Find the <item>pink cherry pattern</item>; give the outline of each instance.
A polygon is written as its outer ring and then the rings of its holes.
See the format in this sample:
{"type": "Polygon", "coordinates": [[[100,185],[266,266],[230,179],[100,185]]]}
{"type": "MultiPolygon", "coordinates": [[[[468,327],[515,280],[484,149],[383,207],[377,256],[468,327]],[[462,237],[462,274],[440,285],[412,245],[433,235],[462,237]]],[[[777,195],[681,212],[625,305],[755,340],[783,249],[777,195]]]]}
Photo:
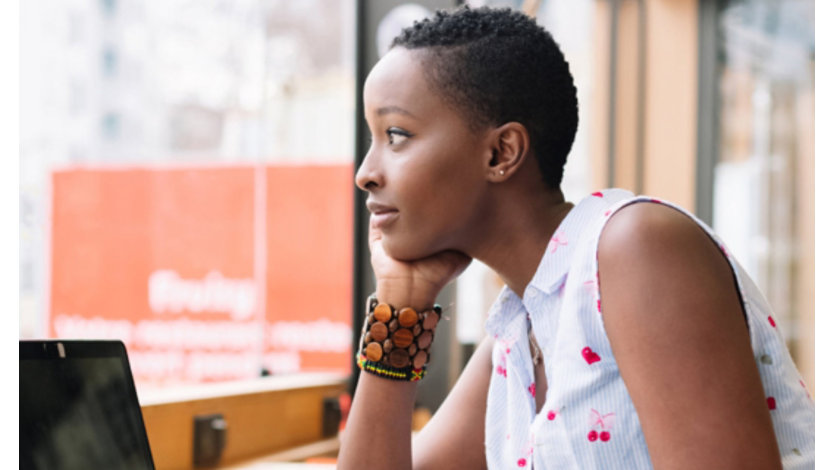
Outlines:
{"type": "Polygon", "coordinates": [[[517,463],[519,467],[525,467],[527,462],[525,458],[520,458],[517,463]]]}
{"type": "Polygon", "coordinates": [[[529,391],[533,398],[535,398],[536,394],[536,387],[535,383],[531,383],[529,387],[528,386],[528,391],[529,391]]]}
{"type": "Polygon", "coordinates": [[[771,396],[772,397],[767,397],[767,403],[769,410],[775,410],[776,408],[776,402],[775,398],[771,396]]]}
{"type": "Polygon", "coordinates": [[[507,367],[506,369],[507,362],[507,357],[503,350],[499,354],[498,362],[495,368],[495,371],[497,374],[506,378],[507,376],[507,367]]]}
{"type": "Polygon", "coordinates": [[[557,412],[552,410],[550,410],[547,415],[547,419],[551,421],[552,421],[556,418],[557,414],[557,412]]]}
{"type": "Polygon", "coordinates": [[[559,246],[564,246],[568,244],[567,237],[563,230],[560,230],[551,238],[550,242],[552,245],[551,252],[555,252],[559,246]]]}
{"type": "Polygon", "coordinates": [[[776,324],[775,321],[772,316],[768,316],[768,321],[772,327],[776,328],[776,324]]]}
{"type": "Polygon", "coordinates": [[[588,434],[589,441],[593,442],[599,439],[603,442],[609,441],[611,437],[609,430],[613,428],[616,417],[614,412],[602,414],[595,409],[591,409],[591,413],[589,419],[589,425],[593,428],[588,434]],[[600,427],[599,433],[595,428],[600,427]]]}
{"type": "Polygon", "coordinates": [[[592,196],[599,197],[599,198],[603,198],[603,193],[598,191],[593,193],[592,192],[592,196]]]}
{"type": "Polygon", "coordinates": [[[581,353],[586,362],[590,365],[601,360],[600,356],[589,347],[586,347],[582,349],[581,353]]]}
{"type": "Polygon", "coordinates": [[[803,389],[804,389],[806,396],[808,399],[812,399],[811,395],[806,386],[803,380],[800,379],[799,382],[803,389]]]}
{"type": "Polygon", "coordinates": [[[583,288],[589,293],[594,293],[596,290],[597,282],[594,278],[590,280],[586,281],[583,284],[583,288]]]}

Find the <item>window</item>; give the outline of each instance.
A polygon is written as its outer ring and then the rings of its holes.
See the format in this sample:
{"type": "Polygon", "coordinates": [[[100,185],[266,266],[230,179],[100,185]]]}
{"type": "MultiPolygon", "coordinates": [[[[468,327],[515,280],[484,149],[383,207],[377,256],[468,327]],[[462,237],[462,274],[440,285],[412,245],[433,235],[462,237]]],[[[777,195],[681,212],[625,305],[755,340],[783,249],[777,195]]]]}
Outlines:
{"type": "Polygon", "coordinates": [[[21,73],[21,176],[20,337],[117,338],[126,343],[139,391],[176,384],[211,382],[308,371],[349,373],[352,354],[351,326],[355,5],[352,0],[333,2],[186,0],[158,2],[102,0],[83,9],[34,1],[21,4],[21,73]],[[49,24],[86,24],[85,41],[68,41],[49,24]]]}
{"type": "MultiPolygon", "coordinates": [[[[814,64],[814,5],[813,1],[767,2],[735,0],[726,3],[719,13],[718,120],[720,124],[717,163],[714,170],[713,215],[716,230],[761,289],[773,308],[794,357],[801,369],[813,370],[814,306],[813,256],[814,64]]],[[[812,382],[814,376],[805,372],[812,382]]]]}

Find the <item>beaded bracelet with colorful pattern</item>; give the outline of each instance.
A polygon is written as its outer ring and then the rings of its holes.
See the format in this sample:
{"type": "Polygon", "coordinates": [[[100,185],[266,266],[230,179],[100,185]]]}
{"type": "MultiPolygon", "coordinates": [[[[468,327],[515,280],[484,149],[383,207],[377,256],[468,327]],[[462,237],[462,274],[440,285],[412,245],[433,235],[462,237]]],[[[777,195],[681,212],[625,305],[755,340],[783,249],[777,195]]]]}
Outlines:
{"type": "Polygon", "coordinates": [[[439,305],[420,313],[411,308],[396,309],[387,304],[379,303],[373,294],[368,298],[365,321],[357,355],[357,364],[361,369],[379,376],[396,380],[404,380],[415,381],[423,378],[430,355],[428,350],[434,338],[434,331],[442,315],[442,310],[439,305]]]}

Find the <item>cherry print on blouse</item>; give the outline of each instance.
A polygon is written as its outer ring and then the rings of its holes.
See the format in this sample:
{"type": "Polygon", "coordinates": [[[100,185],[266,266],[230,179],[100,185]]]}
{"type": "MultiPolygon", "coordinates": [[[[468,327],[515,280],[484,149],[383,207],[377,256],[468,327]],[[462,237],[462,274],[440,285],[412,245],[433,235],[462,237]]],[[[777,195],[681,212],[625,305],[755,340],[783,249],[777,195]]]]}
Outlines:
{"type": "Polygon", "coordinates": [[[552,244],[551,253],[556,251],[559,246],[564,246],[568,244],[567,237],[563,230],[560,230],[551,238],[550,243],[552,244]]]}
{"type": "Polygon", "coordinates": [[[502,355],[510,354],[512,346],[517,342],[516,339],[508,339],[507,338],[499,340],[499,344],[502,349],[502,355]]]}
{"type": "Polygon", "coordinates": [[[526,444],[527,450],[523,457],[518,459],[517,463],[519,467],[525,467],[527,464],[533,453],[534,448],[533,447],[534,437],[531,433],[530,438],[526,444]]]}
{"type": "Polygon", "coordinates": [[[603,415],[594,409],[591,409],[591,413],[589,419],[589,425],[592,429],[588,433],[587,437],[590,442],[594,442],[598,439],[604,442],[610,441],[610,431],[613,427],[615,420],[615,413],[608,413],[603,415]],[[598,427],[601,428],[599,432],[595,429],[598,427]]]}
{"type": "Polygon", "coordinates": [[[549,421],[552,421],[556,419],[561,413],[565,408],[565,406],[562,406],[558,409],[553,409],[549,410],[546,416],[549,421]]]}
{"type": "Polygon", "coordinates": [[[800,379],[799,382],[802,387],[805,391],[806,396],[808,399],[812,399],[812,398],[803,380],[800,379]]]}
{"type": "Polygon", "coordinates": [[[776,324],[775,321],[772,316],[768,316],[768,321],[773,328],[776,328],[776,324]]]}
{"type": "Polygon", "coordinates": [[[583,287],[588,293],[592,293],[596,292],[597,281],[593,279],[583,282],[583,287]]]}
{"type": "Polygon", "coordinates": [[[600,356],[589,347],[585,346],[581,352],[583,358],[584,358],[588,365],[590,365],[601,360],[600,356]]]}
{"type": "Polygon", "coordinates": [[[603,198],[603,193],[598,191],[593,193],[592,192],[592,196],[599,197],[599,198],[603,198]]]}
{"type": "Polygon", "coordinates": [[[606,218],[610,216],[612,212],[612,210],[609,210],[604,213],[604,217],[606,217],[606,218]]]}
{"type": "Polygon", "coordinates": [[[769,410],[775,410],[776,408],[776,402],[775,398],[771,396],[772,397],[767,397],[767,403],[769,410]]]}
{"type": "Polygon", "coordinates": [[[499,355],[495,369],[495,371],[497,374],[506,378],[507,376],[507,355],[511,349],[507,346],[507,342],[504,340],[499,340],[499,344],[501,345],[502,349],[498,353],[499,355]]]}
{"type": "Polygon", "coordinates": [[[601,299],[597,299],[597,310],[601,315],[601,299]]]}
{"type": "Polygon", "coordinates": [[[529,387],[528,386],[528,390],[533,398],[535,398],[536,394],[536,387],[535,383],[531,383],[529,387]]]}
{"type": "Polygon", "coordinates": [[[501,354],[497,365],[496,366],[495,370],[497,374],[502,376],[506,378],[507,377],[506,360],[506,356],[505,354],[501,354]]]}

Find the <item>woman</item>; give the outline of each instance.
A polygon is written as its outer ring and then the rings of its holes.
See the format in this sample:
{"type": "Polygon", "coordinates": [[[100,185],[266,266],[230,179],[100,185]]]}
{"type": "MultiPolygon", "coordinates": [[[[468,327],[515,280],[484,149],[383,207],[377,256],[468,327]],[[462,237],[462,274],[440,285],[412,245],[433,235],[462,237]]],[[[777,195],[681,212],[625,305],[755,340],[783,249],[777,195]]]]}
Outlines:
{"type": "Polygon", "coordinates": [[[612,189],[592,194],[575,206],[564,200],[560,186],[565,159],[573,141],[577,120],[576,93],[568,66],[551,36],[526,16],[509,10],[465,9],[437,15],[403,31],[369,75],[365,84],[365,115],[372,134],[371,147],[356,175],[356,184],[369,195],[371,260],[377,281],[358,354],[361,374],[340,450],[339,468],[674,468],[792,468],[813,467],[813,405],[761,296],[706,226],[670,204],[612,189]],[[418,379],[425,373],[438,312],[432,307],[440,290],[466,267],[472,257],[485,262],[507,283],[489,315],[486,339],[479,347],[441,408],[411,444],[411,417],[418,379]]]}

